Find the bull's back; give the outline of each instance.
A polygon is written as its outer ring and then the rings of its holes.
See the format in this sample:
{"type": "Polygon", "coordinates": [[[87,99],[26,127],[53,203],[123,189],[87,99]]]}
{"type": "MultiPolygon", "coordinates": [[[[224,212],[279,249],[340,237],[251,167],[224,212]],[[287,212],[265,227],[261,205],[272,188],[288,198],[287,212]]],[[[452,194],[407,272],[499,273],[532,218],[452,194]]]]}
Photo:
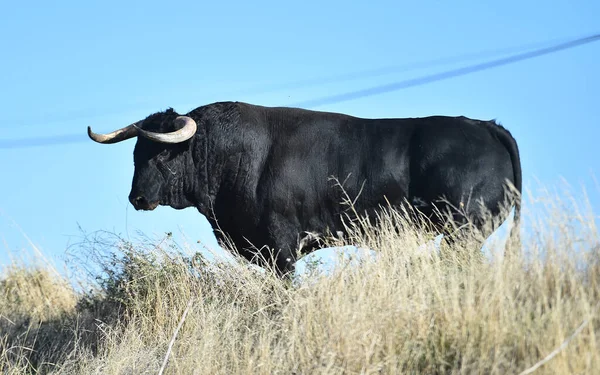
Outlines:
{"type": "Polygon", "coordinates": [[[278,206],[292,211],[302,224],[310,227],[335,225],[342,208],[340,205],[345,198],[356,199],[356,209],[361,210],[389,201],[395,203],[405,198],[408,192],[409,143],[412,128],[409,122],[398,119],[366,119],[317,113],[307,113],[305,118],[280,124],[273,138],[273,147],[272,166],[273,174],[272,197],[277,199],[278,206]]]}

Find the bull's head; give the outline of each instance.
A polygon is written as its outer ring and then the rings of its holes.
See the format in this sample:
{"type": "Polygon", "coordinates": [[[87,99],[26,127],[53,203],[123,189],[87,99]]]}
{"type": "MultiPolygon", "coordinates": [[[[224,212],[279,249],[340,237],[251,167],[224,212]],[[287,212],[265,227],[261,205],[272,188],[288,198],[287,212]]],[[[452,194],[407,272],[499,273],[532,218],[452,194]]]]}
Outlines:
{"type": "Polygon", "coordinates": [[[193,186],[193,168],[188,168],[191,159],[190,148],[190,139],[196,134],[197,124],[191,117],[179,115],[170,108],[166,111],[153,114],[142,120],[107,134],[95,134],[88,126],[88,134],[91,139],[99,143],[108,144],[120,142],[134,137],[138,137],[134,150],[134,162],[135,168],[129,200],[136,210],[153,210],[159,205],[168,205],[176,209],[188,207],[192,204],[186,198],[186,191],[193,186]]]}

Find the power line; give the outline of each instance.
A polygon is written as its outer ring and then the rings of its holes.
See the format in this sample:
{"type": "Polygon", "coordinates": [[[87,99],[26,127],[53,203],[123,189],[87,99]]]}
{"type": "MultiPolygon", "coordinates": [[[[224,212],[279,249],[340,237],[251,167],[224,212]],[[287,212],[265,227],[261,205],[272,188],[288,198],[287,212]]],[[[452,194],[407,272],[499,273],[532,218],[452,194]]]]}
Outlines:
{"type": "MultiPolygon", "coordinates": [[[[312,108],[327,104],[331,104],[389,92],[451,78],[521,61],[571,48],[596,41],[600,40],[600,33],[589,36],[554,45],[549,47],[537,49],[533,51],[522,53],[494,60],[487,62],[416,78],[356,91],[290,104],[287,106],[296,107],[312,108]]],[[[83,142],[88,140],[84,132],[80,134],[68,134],[56,136],[0,140],[0,149],[11,149],[49,145],[54,145],[83,142]]],[[[365,72],[375,72],[375,70],[365,72]]]]}
{"type": "Polygon", "coordinates": [[[324,77],[311,78],[284,83],[278,83],[257,87],[238,90],[231,93],[233,95],[257,95],[282,90],[303,88],[312,86],[375,77],[395,73],[399,73],[422,69],[485,58],[489,58],[504,54],[521,52],[521,51],[557,43],[560,42],[557,40],[533,43],[516,46],[485,50],[460,55],[448,56],[440,58],[401,64],[395,64],[373,69],[369,69],[353,72],[324,77]]]}
{"type": "Polygon", "coordinates": [[[600,40],[600,33],[553,46],[511,56],[483,63],[425,76],[417,78],[346,93],[334,95],[296,103],[288,106],[297,107],[312,108],[327,104],[331,104],[389,92],[451,78],[489,69],[500,66],[556,52],[600,40]]]}
{"type": "MultiPolygon", "coordinates": [[[[506,54],[519,52],[560,42],[554,39],[553,41],[539,42],[474,52],[463,54],[401,64],[395,64],[372,69],[368,69],[347,73],[303,79],[289,82],[268,84],[231,91],[223,95],[237,96],[242,95],[260,95],[284,90],[297,89],[320,85],[368,78],[429,68],[457,63],[469,62],[473,60],[490,58],[506,54]]],[[[89,109],[70,110],[57,115],[47,114],[41,115],[45,122],[61,122],[76,117],[80,119],[94,118],[107,113],[94,107],[92,115],[88,113],[89,109]]],[[[110,113],[113,115],[131,112],[130,109],[110,113]]],[[[48,138],[50,143],[57,141],[63,136],[56,136],[56,140],[48,138]]],[[[34,124],[26,125],[21,123],[20,127],[35,126],[34,124]]],[[[137,104],[147,105],[147,102],[137,104]]],[[[40,123],[38,118],[34,123],[40,123]]],[[[8,126],[0,126],[3,128],[8,126]]]]}
{"type": "Polygon", "coordinates": [[[83,142],[88,140],[87,133],[84,138],[83,134],[67,134],[63,135],[42,137],[32,137],[17,139],[0,140],[0,149],[17,149],[21,148],[51,145],[57,145],[83,142]]]}

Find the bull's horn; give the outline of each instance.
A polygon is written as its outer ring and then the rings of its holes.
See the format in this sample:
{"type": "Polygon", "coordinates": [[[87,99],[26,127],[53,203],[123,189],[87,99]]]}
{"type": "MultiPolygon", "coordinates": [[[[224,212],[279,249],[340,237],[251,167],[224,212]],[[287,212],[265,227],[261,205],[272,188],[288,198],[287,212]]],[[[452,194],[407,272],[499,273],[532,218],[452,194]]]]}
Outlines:
{"type": "Polygon", "coordinates": [[[193,137],[197,129],[197,125],[195,121],[191,118],[187,116],[179,116],[174,120],[176,124],[181,122],[182,128],[178,130],[168,133],[158,133],[144,130],[134,125],[140,135],[150,140],[163,143],[170,143],[170,144],[183,142],[193,137]]]}
{"type": "Polygon", "coordinates": [[[137,136],[138,132],[136,125],[140,122],[135,123],[125,127],[106,134],[102,134],[94,133],[88,125],[87,129],[89,137],[96,142],[104,144],[110,144],[120,142],[133,137],[137,136]]]}

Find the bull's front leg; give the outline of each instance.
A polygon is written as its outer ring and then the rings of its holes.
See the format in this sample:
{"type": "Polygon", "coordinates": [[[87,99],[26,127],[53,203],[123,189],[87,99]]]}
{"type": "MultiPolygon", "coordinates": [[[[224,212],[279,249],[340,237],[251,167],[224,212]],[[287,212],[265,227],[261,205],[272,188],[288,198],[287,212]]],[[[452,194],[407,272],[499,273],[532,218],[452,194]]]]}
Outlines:
{"type": "Polygon", "coordinates": [[[291,277],[295,270],[295,264],[297,260],[300,247],[303,243],[304,234],[299,225],[283,215],[274,213],[268,219],[267,229],[269,236],[269,255],[277,273],[281,277],[291,277]]]}

